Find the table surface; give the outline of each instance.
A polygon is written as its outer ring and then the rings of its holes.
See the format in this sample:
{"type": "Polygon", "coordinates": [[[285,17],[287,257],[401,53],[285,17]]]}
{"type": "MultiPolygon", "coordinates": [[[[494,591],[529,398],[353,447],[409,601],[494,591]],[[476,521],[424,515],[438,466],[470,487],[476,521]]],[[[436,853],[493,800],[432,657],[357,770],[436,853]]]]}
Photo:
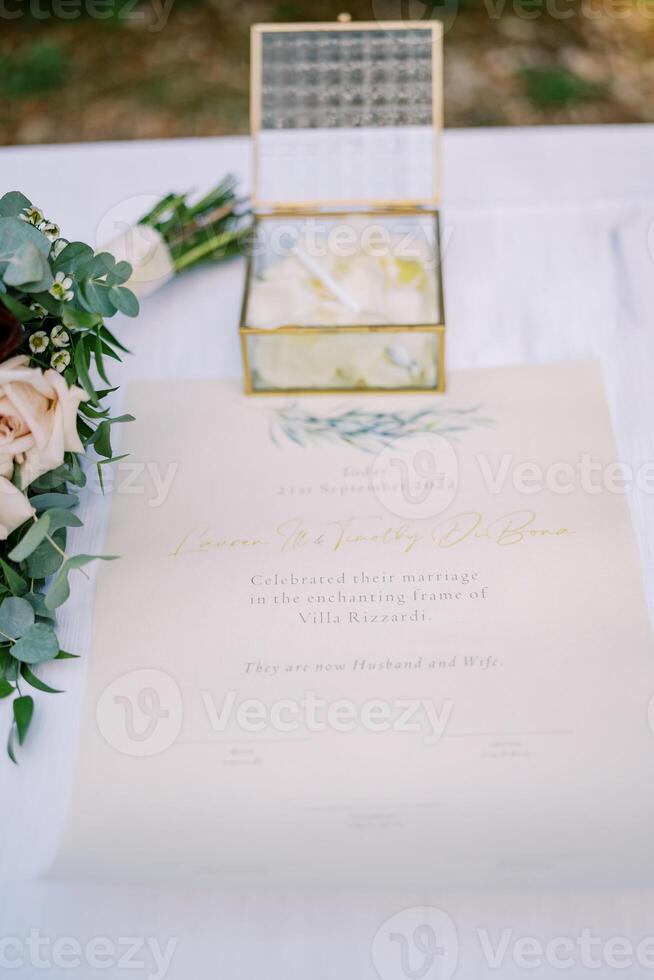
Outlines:
{"type": "MultiPolygon", "coordinates": [[[[595,357],[602,360],[621,460],[635,465],[654,459],[654,126],[452,131],[444,132],[443,240],[450,368],[595,357]]],[[[481,959],[475,930],[509,928],[545,940],[552,935],[576,935],[581,926],[594,926],[603,937],[651,935],[654,895],[647,892],[501,896],[422,894],[387,892],[370,894],[218,893],[210,889],[38,882],[0,889],[0,936],[25,937],[33,927],[52,937],[141,937],[176,938],[179,944],[166,977],[203,977],[363,980],[377,976],[370,959],[370,942],[381,922],[404,907],[428,904],[446,908],[458,925],[460,946],[459,977],[498,976],[481,959]]],[[[249,142],[245,137],[4,149],[0,151],[0,188],[20,189],[63,225],[65,235],[102,245],[121,220],[135,220],[152,200],[171,190],[204,189],[231,171],[249,186],[249,142]]],[[[196,271],[146,301],[139,319],[116,324],[134,351],[117,378],[234,377],[241,373],[236,329],[244,274],[242,260],[196,271]]],[[[67,694],[45,699],[18,770],[0,761],[0,872],[8,875],[37,873],[53,856],[71,784],[85,669],[81,661],[66,668],[67,694]]],[[[640,546],[650,613],[654,613],[654,505],[642,492],[629,497],[640,546]]],[[[92,587],[81,582],[63,617],[65,648],[85,650],[92,613],[92,587]]],[[[101,549],[106,505],[97,497],[84,503],[87,525],[75,542],[75,550],[101,549]]],[[[90,977],[96,972],[87,967],[49,970],[51,975],[90,977]]],[[[34,965],[14,969],[15,977],[32,977],[34,965]]],[[[100,971],[105,978],[124,975],[116,965],[100,971]]],[[[505,964],[502,979],[525,973],[505,964]]],[[[8,725],[7,709],[0,708],[0,730],[8,725]]],[[[157,975],[145,967],[133,976],[157,975]]]]}

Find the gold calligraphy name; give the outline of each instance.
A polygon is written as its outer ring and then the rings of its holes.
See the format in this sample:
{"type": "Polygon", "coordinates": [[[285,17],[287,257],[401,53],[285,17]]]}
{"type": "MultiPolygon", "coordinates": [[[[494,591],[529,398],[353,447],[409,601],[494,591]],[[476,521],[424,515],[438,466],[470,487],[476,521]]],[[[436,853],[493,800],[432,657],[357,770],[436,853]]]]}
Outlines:
{"type": "Polygon", "coordinates": [[[536,512],[532,510],[516,510],[506,515],[487,521],[480,512],[472,511],[457,515],[434,527],[431,533],[432,542],[438,547],[450,548],[472,539],[486,540],[499,546],[507,546],[516,545],[535,538],[560,537],[575,533],[567,527],[547,528],[538,526],[536,512]]]}
{"type": "Polygon", "coordinates": [[[226,550],[249,549],[268,544],[265,539],[253,537],[235,537],[213,538],[207,535],[211,527],[210,523],[206,522],[195,525],[181,540],[171,553],[171,557],[176,557],[182,554],[207,552],[218,549],[226,550]]]}
{"type": "MultiPolygon", "coordinates": [[[[326,522],[318,527],[311,527],[301,518],[295,518],[282,522],[275,530],[275,539],[282,553],[290,553],[318,547],[336,552],[362,545],[377,545],[398,548],[407,553],[422,544],[438,548],[452,548],[468,542],[483,541],[502,547],[518,545],[534,539],[558,538],[575,533],[567,527],[546,527],[539,524],[536,512],[531,510],[517,510],[491,519],[477,511],[464,512],[426,528],[405,522],[395,524],[383,523],[386,519],[378,515],[361,516],[326,522]]],[[[218,550],[247,550],[271,544],[267,538],[243,536],[217,538],[211,535],[209,522],[194,525],[170,554],[174,557],[218,550]]]]}

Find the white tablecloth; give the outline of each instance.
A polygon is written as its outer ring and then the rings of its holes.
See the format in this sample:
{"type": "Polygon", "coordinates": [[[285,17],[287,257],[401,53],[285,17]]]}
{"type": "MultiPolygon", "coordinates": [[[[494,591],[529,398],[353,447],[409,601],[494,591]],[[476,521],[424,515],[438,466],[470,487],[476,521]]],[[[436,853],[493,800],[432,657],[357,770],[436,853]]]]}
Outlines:
{"type": "MultiPolygon", "coordinates": [[[[444,238],[449,367],[455,368],[597,356],[602,359],[621,459],[636,465],[654,457],[654,127],[582,127],[561,129],[451,131],[444,138],[444,238]]],[[[115,943],[129,936],[179,940],[167,978],[367,980],[377,976],[371,957],[371,940],[385,919],[404,908],[423,904],[441,907],[452,916],[459,933],[459,978],[518,977],[526,972],[508,956],[499,972],[483,958],[478,929],[490,929],[495,942],[504,928],[545,942],[553,936],[577,937],[588,926],[606,941],[623,934],[635,942],[654,933],[654,895],[644,891],[615,894],[572,890],[556,895],[442,895],[436,883],[431,894],[360,893],[356,894],[220,894],[207,888],[84,885],[47,882],[0,888],[0,936],[18,940],[4,951],[23,958],[14,977],[42,976],[24,944],[32,927],[51,938],[102,936],[115,943]]],[[[5,149],[0,152],[0,189],[20,189],[63,225],[65,236],[102,244],[115,230],[116,218],[138,218],[154,197],[174,189],[206,188],[230,170],[249,184],[249,141],[237,138],[5,149]]],[[[134,351],[119,377],[235,376],[241,372],[236,328],[244,273],[242,261],[196,271],[146,302],[139,320],[116,324],[134,351]]],[[[56,678],[67,687],[66,695],[45,698],[18,770],[0,761],[0,870],[6,875],[37,873],[51,858],[63,820],[71,781],[84,679],[83,663],[57,664],[56,678]]],[[[630,499],[639,538],[650,609],[654,613],[654,501],[643,493],[630,499]]],[[[65,614],[65,648],[84,651],[92,612],[92,590],[81,578],[65,614]]],[[[75,547],[102,549],[103,502],[94,497],[84,505],[88,524],[75,547]]],[[[123,977],[117,954],[104,971],[88,966],[50,968],[49,976],[123,977]]],[[[573,976],[609,977],[616,972],[609,967],[594,969],[580,965],[573,976]]],[[[151,961],[129,976],[157,976],[151,961]]],[[[623,977],[642,977],[648,972],[638,966],[620,971],[623,977]]],[[[405,980],[406,974],[388,966],[384,980],[405,980]]],[[[544,967],[535,976],[558,976],[562,970],[544,967]]],[[[8,726],[7,709],[0,706],[1,731],[8,726]]]]}

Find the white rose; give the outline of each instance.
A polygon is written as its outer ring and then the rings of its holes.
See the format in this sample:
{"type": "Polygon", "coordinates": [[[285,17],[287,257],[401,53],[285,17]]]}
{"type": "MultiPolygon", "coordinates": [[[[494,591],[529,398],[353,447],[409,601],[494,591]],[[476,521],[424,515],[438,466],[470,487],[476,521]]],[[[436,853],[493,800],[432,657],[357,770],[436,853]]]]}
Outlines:
{"type": "Polygon", "coordinates": [[[78,387],[69,388],[64,378],[54,370],[43,371],[28,367],[28,356],[20,355],[0,364],[0,541],[4,539],[34,513],[26,497],[10,482],[16,464],[20,464],[20,485],[23,490],[40,476],[63,464],[65,452],[83,452],[83,447],[77,432],[77,414],[80,403],[89,397],[78,387]]]}
{"type": "Polygon", "coordinates": [[[0,540],[6,540],[10,534],[33,516],[35,512],[25,495],[4,476],[0,476],[0,540]]]}

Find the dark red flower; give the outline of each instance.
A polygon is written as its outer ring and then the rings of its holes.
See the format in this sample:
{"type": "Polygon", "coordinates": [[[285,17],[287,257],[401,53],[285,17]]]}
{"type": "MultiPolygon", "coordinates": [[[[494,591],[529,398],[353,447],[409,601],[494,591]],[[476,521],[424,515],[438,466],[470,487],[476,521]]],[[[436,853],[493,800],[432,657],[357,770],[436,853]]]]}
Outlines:
{"type": "Polygon", "coordinates": [[[8,311],[0,299],[0,361],[3,361],[21,345],[25,336],[25,332],[21,322],[8,311]]]}

